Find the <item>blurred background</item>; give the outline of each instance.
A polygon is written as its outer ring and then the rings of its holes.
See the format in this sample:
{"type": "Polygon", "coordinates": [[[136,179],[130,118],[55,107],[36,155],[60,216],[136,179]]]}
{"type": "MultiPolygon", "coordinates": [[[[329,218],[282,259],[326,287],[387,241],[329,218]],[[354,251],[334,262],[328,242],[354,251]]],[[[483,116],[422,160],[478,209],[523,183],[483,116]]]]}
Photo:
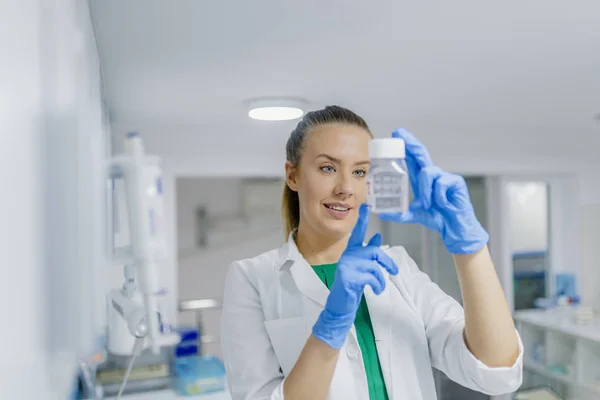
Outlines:
{"type": "MultiPolygon", "coordinates": [[[[128,354],[111,354],[107,293],[123,284],[123,265],[106,259],[106,245],[117,247],[128,243],[127,201],[118,185],[104,176],[104,166],[113,156],[126,152],[124,134],[134,131],[140,134],[147,153],[160,157],[167,256],[159,265],[163,325],[190,333],[188,352],[220,358],[219,325],[224,276],[230,263],[280,246],[284,239],[279,215],[286,142],[298,120],[264,121],[248,118],[253,98],[297,104],[304,112],[331,104],[346,106],[365,118],[376,137],[387,137],[396,126],[409,129],[425,144],[439,167],[465,176],[478,217],[490,234],[490,250],[524,343],[526,375],[520,398],[539,398],[600,399],[600,264],[600,156],[600,2],[588,0],[567,3],[556,0],[481,2],[470,0],[441,3],[382,1],[225,2],[181,0],[0,0],[0,124],[2,128],[2,179],[8,183],[2,200],[4,261],[0,307],[6,326],[1,332],[0,398],[65,399],[74,379],[98,397],[113,397],[127,365],[128,354]]],[[[418,264],[439,286],[460,301],[460,291],[453,264],[438,236],[418,226],[385,223],[374,218],[369,230],[382,233],[388,245],[404,245],[418,264]]],[[[172,375],[169,350],[158,358],[142,353],[133,374],[127,398],[168,399],[172,375]]],[[[454,384],[436,371],[440,399],[488,399],[454,384]]]]}

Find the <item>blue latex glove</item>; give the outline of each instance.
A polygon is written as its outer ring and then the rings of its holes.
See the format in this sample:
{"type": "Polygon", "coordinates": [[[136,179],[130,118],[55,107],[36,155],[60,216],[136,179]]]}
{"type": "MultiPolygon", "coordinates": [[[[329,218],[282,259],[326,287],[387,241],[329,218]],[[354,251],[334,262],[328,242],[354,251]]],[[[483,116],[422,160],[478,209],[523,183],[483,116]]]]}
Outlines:
{"type": "Polygon", "coordinates": [[[396,129],[391,136],[404,139],[406,147],[406,162],[408,167],[410,180],[414,195],[414,200],[407,211],[402,213],[383,213],[379,215],[382,220],[392,221],[402,223],[418,223],[441,234],[442,241],[449,252],[453,254],[473,254],[485,246],[489,240],[489,236],[477,219],[472,205],[465,180],[461,176],[449,173],[442,170],[434,165],[426,148],[410,133],[403,129],[396,129]]]}
{"type": "Polygon", "coordinates": [[[385,288],[385,279],[381,270],[382,266],[391,274],[397,274],[398,268],[392,259],[381,248],[381,238],[379,234],[374,235],[366,246],[363,245],[368,224],[369,210],[366,205],[362,205],[359,211],[359,218],[352,233],[347,246],[338,263],[334,280],[324,308],[313,328],[313,335],[333,348],[338,349],[343,346],[345,339],[355,320],[357,311],[361,302],[365,286],[369,285],[378,296],[385,288]]]}

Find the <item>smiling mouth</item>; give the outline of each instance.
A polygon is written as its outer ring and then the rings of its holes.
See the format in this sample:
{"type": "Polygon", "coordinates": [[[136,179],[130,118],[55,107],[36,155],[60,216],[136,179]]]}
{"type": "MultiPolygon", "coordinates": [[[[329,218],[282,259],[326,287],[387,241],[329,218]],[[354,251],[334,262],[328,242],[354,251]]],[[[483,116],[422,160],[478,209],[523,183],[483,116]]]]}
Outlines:
{"type": "Polygon", "coordinates": [[[350,210],[350,208],[341,206],[333,205],[329,205],[325,204],[325,208],[326,207],[333,210],[338,211],[346,211],[350,210]]]}

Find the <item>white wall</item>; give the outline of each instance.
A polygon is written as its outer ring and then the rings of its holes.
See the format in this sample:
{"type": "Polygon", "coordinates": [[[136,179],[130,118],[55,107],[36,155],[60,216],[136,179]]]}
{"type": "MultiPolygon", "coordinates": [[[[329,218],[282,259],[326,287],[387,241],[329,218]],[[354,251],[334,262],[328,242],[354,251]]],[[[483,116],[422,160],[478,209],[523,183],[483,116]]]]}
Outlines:
{"type": "Polygon", "coordinates": [[[0,335],[0,355],[0,386],[4,398],[19,398],[20,394],[18,385],[22,385],[23,396],[31,396],[33,391],[27,392],[27,384],[39,389],[45,388],[44,375],[40,381],[28,379],[27,375],[44,371],[40,368],[35,370],[37,356],[43,352],[40,333],[42,316],[37,306],[40,300],[42,255],[40,251],[43,245],[41,217],[41,164],[39,144],[43,136],[39,123],[42,106],[40,43],[41,10],[37,1],[24,0],[10,3],[3,2],[0,8],[0,47],[3,61],[0,65],[0,122],[3,144],[0,148],[0,174],[3,182],[12,182],[11,195],[2,196],[0,200],[0,211],[3,221],[0,237],[3,257],[2,276],[0,280],[0,310],[5,325],[19,329],[3,329],[0,335]]]}
{"type": "Polygon", "coordinates": [[[600,310],[600,272],[600,168],[598,169],[590,169],[580,176],[579,184],[582,188],[582,200],[579,208],[581,248],[581,272],[579,283],[580,290],[584,302],[593,305],[600,310]]]}
{"type": "MultiPolygon", "coordinates": [[[[71,0],[15,0],[0,2],[0,50],[2,54],[0,66],[0,126],[2,130],[2,145],[0,149],[0,172],[6,191],[0,202],[3,223],[0,235],[3,264],[0,280],[0,311],[4,328],[0,334],[0,398],[65,400],[70,391],[76,372],[75,353],[89,338],[71,336],[73,326],[83,322],[70,312],[80,306],[88,305],[88,316],[93,314],[89,297],[74,300],[70,298],[73,280],[62,281],[62,286],[50,286],[49,282],[65,271],[47,257],[52,233],[60,243],[65,227],[59,223],[53,226],[46,225],[54,210],[49,208],[49,193],[55,201],[60,194],[61,185],[74,183],[51,181],[53,164],[45,164],[57,154],[50,154],[51,150],[67,150],[53,148],[68,139],[73,146],[81,145],[83,164],[104,151],[99,94],[100,71],[87,2],[71,0]],[[48,304],[68,304],[76,306],[48,310],[48,304]],[[66,343],[55,342],[55,334],[61,332],[66,343]]],[[[97,248],[89,248],[87,240],[80,248],[78,241],[72,241],[72,261],[86,256],[77,250],[90,250],[88,256],[95,257],[97,248]]],[[[70,193],[63,193],[64,202],[78,201],[70,197],[70,193]]],[[[76,151],[67,155],[66,160],[77,160],[76,151]]],[[[81,272],[92,267],[86,263],[81,263],[81,272]]],[[[81,164],[73,163],[71,170],[76,173],[81,164]]],[[[81,282],[83,288],[89,283],[95,282],[81,282]]],[[[65,225],[74,221],[63,221],[65,225]]]]}
{"type": "MultiPolygon", "coordinates": [[[[179,278],[178,295],[181,300],[190,299],[213,298],[221,300],[223,294],[226,272],[231,262],[246,258],[253,257],[271,249],[279,247],[283,242],[282,231],[276,232],[255,238],[233,243],[229,246],[212,249],[183,257],[179,259],[179,278]]],[[[220,329],[219,330],[220,311],[209,311],[204,314],[203,321],[205,330],[203,334],[219,337],[220,329]]],[[[180,313],[180,323],[184,324],[193,322],[193,315],[186,313],[180,313]]],[[[221,355],[218,343],[204,347],[206,351],[217,355],[221,355]]]]}
{"type": "Polygon", "coordinates": [[[209,211],[212,217],[219,216],[224,216],[234,213],[238,213],[242,211],[242,196],[241,178],[178,178],[177,183],[177,215],[178,249],[180,253],[192,250],[197,246],[194,241],[196,224],[195,216],[196,208],[201,206],[206,207],[209,211]]]}
{"type": "Polygon", "coordinates": [[[595,165],[589,165],[578,174],[578,182],[580,195],[579,200],[579,205],[595,205],[600,204],[600,164],[595,165]]]}
{"type": "MultiPolygon", "coordinates": [[[[243,180],[239,178],[187,178],[177,179],[177,231],[179,255],[178,288],[178,299],[183,300],[207,298],[222,299],[226,272],[231,262],[245,258],[252,257],[279,246],[284,243],[283,231],[279,222],[279,209],[274,209],[269,213],[260,215],[252,220],[258,219],[259,226],[249,224],[240,219],[244,207],[243,192],[243,180]],[[220,233],[209,229],[207,248],[197,249],[195,239],[195,214],[197,206],[205,206],[210,218],[218,221],[226,218],[220,233]],[[277,219],[277,225],[273,226],[273,219],[277,219]],[[229,218],[235,215],[239,218],[229,218]],[[222,240],[225,234],[226,241],[222,240]]],[[[205,330],[203,334],[219,337],[220,311],[209,311],[204,313],[203,321],[205,330]]],[[[221,355],[219,343],[205,345],[205,351],[217,355],[221,355]]],[[[191,323],[194,315],[182,312],[179,317],[182,324],[191,323]]]]}
{"type": "Polygon", "coordinates": [[[600,310],[600,273],[600,203],[593,205],[585,205],[580,207],[581,231],[580,229],[581,241],[581,267],[582,271],[579,285],[582,297],[585,303],[593,305],[600,310]]]}
{"type": "Polygon", "coordinates": [[[509,202],[509,210],[508,223],[510,227],[510,239],[513,252],[544,251],[548,250],[548,190],[545,182],[533,181],[529,182],[508,182],[509,202]]]}

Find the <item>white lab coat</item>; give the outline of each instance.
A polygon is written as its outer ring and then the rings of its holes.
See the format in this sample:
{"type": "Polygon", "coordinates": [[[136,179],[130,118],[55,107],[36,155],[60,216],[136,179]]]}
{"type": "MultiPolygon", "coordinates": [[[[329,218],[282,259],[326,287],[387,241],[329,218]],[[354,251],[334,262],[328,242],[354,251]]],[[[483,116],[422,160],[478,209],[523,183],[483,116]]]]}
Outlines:
{"type": "MultiPolygon", "coordinates": [[[[326,301],[329,291],[299,252],[291,236],[284,246],[253,258],[235,262],[230,267],[226,278],[221,325],[221,344],[232,400],[283,399],[283,381],[294,365],[326,301]]],[[[466,346],[463,338],[464,314],[462,307],[422,273],[402,246],[386,249],[399,268],[399,273],[394,276],[386,273],[386,288],[381,295],[375,295],[369,287],[364,291],[373,326],[377,350],[390,400],[437,400],[432,367],[440,369],[451,379],[469,388],[492,395],[514,392],[522,383],[522,343],[519,337],[519,357],[512,367],[490,368],[475,358],[466,346]]],[[[341,350],[329,391],[329,400],[365,400],[369,398],[366,374],[355,330],[353,326],[341,350]]]]}

